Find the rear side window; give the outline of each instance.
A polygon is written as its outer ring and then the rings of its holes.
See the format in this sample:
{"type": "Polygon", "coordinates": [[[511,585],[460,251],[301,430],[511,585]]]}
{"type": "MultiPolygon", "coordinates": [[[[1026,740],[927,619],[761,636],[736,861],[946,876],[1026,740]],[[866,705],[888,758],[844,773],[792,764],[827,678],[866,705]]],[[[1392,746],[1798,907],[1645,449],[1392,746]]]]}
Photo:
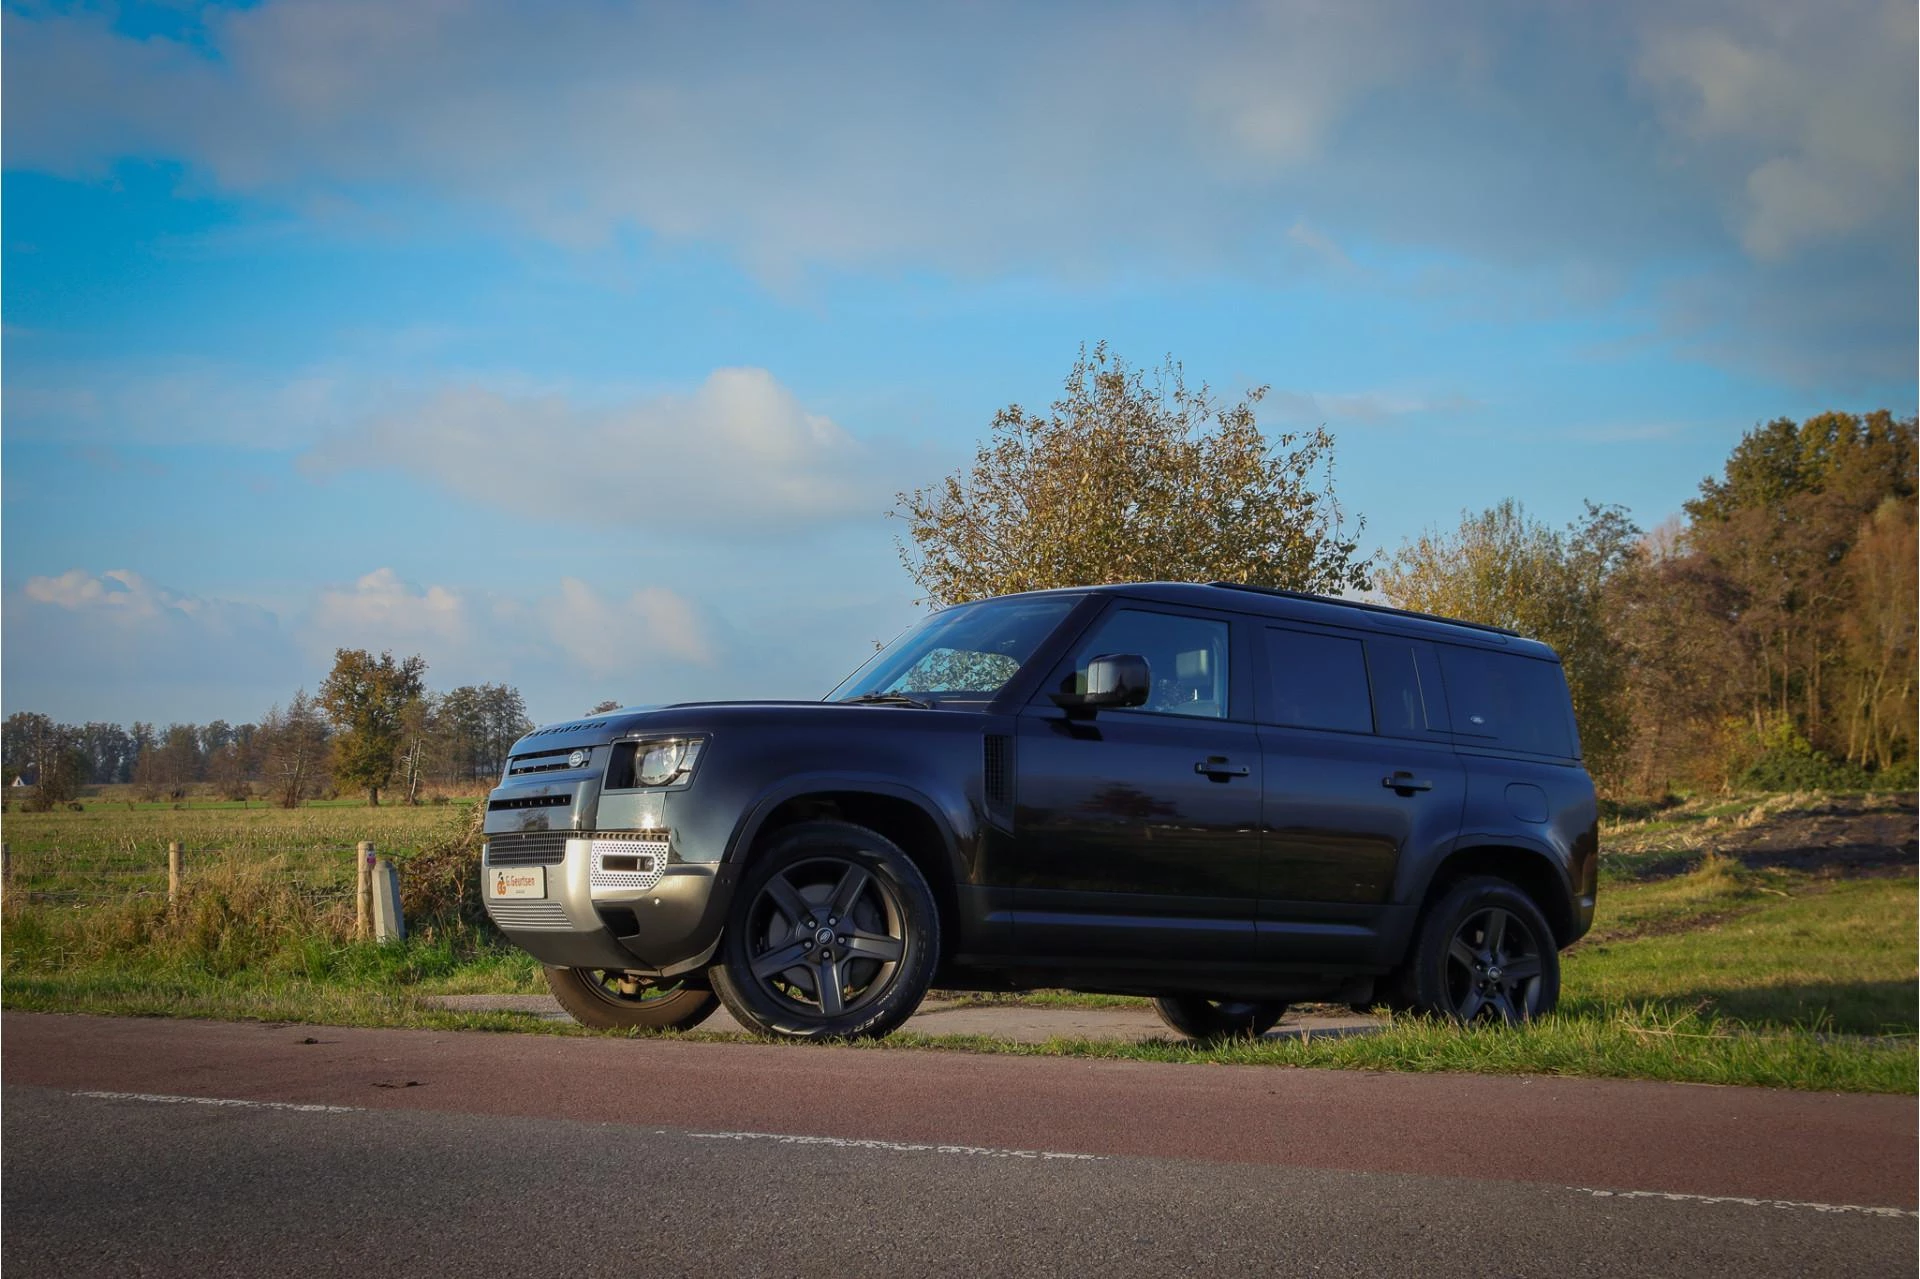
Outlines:
{"type": "Polygon", "coordinates": [[[1377,732],[1386,735],[1417,738],[1450,731],[1445,719],[1445,707],[1430,653],[1419,649],[1405,640],[1368,638],[1365,642],[1367,662],[1377,732]]]}
{"type": "Polygon", "coordinates": [[[1575,756],[1570,701],[1561,666],[1508,653],[1437,645],[1455,734],[1467,739],[1481,739],[1512,750],[1570,758],[1575,756]]]}
{"type": "Polygon", "coordinates": [[[1365,658],[1360,640],[1339,636],[1271,628],[1266,631],[1272,692],[1270,718],[1276,725],[1370,733],[1374,725],[1365,658]]]}

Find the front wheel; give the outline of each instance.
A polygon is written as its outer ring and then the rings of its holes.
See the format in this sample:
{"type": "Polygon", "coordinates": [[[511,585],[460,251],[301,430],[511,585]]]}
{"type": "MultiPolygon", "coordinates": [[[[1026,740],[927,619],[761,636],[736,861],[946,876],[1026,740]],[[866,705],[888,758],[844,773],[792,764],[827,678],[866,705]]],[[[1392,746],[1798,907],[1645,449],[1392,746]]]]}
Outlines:
{"type": "Polygon", "coordinates": [[[915,1011],[930,984],[939,952],[939,914],[931,892],[919,869],[899,847],[874,831],[845,822],[817,821],[791,827],[749,867],[736,895],[711,981],[732,1013],[746,1028],[766,1035],[805,1038],[883,1037],[915,1011]]]}
{"type": "Polygon", "coordinates": [[[1155,998],[1152,1003],[1162,1021],[1178,1033],[1199,1040],[1245,1037],[1256,1038],[1263,1035],[1281,1020],[1287,1009],[1286,1003],[1214,999],[1197,996],[1168,996],[1155,998]]]}
{"type": "Polygon", "coordinates": [[[1534,901],[1510,882],[1489,876],[1468,878],[1450,888],[1429,910],[1418,931],[1406,976],[1414,1010],[1462,1023],[1486,1021],[1514,1025],[1552,1012],[1557,1005],[1560,980],[1558,949],[1549,925],[1534,901]]]}
{"type": "Polygon", "coordinates": [[[634,974],[620,971],[547,966],[542,969],[549,988],[564,1010],[582,1025],[598,1029],[688,1030],[707,1019],[719,1006],[712,991],[678,982],[661,985],[634,974]]]}

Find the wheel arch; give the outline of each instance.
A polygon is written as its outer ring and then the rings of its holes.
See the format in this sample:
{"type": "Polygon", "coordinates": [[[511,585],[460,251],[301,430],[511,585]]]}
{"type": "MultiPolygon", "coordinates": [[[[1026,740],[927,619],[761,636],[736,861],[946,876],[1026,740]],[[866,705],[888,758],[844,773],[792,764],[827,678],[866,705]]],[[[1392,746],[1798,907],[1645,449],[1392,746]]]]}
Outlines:
{"type": "Polygon", "coordinates": [[[1434,871],[1419,899],[1423,913],[1455,884],[1469,877],[1484,875],[1505,880],[1524,892],[1542,912],[1554,934],[1556,949],[1564,948],[1580,935],[1566,869],[1547,852],[1522,844],[1487,841],[1470,843],[1449,853],[1434,871]]]}
{"type": "Polygon", "coordinates": [[[942,809],[923,793],[900,783],[871,778],[814,777],[795,781],[761,798],[746,818],[729,848],[726,861],[744,867],[788,827],[815,819],[844,821],[874,831],[899,846],[925,878],[941,915],[941,959],[952,945],[958,913],[957,886],[964,873],[960,838],[942,809]]]}

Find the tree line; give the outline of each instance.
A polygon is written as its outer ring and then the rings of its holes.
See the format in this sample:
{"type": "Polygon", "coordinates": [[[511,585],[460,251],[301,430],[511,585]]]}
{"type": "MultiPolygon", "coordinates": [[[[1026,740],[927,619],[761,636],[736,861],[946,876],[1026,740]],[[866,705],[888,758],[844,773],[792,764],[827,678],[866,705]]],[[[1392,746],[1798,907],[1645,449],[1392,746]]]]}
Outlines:
{"type": "Polygon", "coordinates": [[[20,777],[32,787],[32,804],[43,807],[69,801],[86,785],[133,784],[146,799],[180,798],[194,785],[210,785],[224,797],[239,799],[264,794],[287,808],[333,791],[363,791],[376,805],[382,792],[397,791],[404,802],[417,803],[428,785],[465,790],[499,777],[512,742],[534,728],[519,690],[504,684],[464,685],[438,695],[424,688],[425,659],[340,648],[334,666],[314,695],[301,688],[283,705],[275,704],[255,723],[168,724],[59,723],[38,712],[16,712],[0,725],[0,768],[9,783],[20,777]]]}
{"type": "Polygon", "coordinates": [[[1883,411],[1772,420],[1748,432],[1675,519],[1646,532],[1623,506],[1593,502],[1565,529],[1544,525],[1515,498],[1408,541],[1391,555],[1363,556],[1334,496],[1331,437],[1323,430],[1266,438],[1252,424],[1263,387],[1230,404],[1188,389],[1174,360],[1150,372],[1130,368],[1103,345],[1081,353],[1049,413],[1002,409],[969,467],[898,498],[901,560],[931,604],[942,605],[1014,591],[1118,581],[1229,580],[1313,592],[1368,591],[1396,606],[1512,628],[1550,643],[1565,661],[1588,766],[1604,793],[1620,798],[1702,788],[1913,787],[1915,778],[1917,584],[1915,420],[1883,411]]]}

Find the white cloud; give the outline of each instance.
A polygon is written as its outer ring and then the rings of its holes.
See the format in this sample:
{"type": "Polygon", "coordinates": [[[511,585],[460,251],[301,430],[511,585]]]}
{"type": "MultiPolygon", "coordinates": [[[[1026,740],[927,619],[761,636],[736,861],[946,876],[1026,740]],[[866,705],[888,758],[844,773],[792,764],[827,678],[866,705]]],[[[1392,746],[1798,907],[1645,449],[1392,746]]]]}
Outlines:
{"type": "Polygon", "coordinates": [[[464,649],[474,640],[466,599],[447,587],[438,584],[422,588],[402,580],[393,569],[384,567],[359,578],[351,588],[331,587],[322,590],[312,609],[306,627],[316,637],[341,637],[321,640],[322,648],[342,646],[377,648],[429,649],[438,654],[449,648],[464,649]]]}
{"type": "Polygon", "coordinates": [[[692,394],[666,394],[601,403],[556,392],[506,391],[478,386],[448,387],[321,442],[304,463],[317,474],[384,466],[435,481],[460,496],[515,516],[541,516],[597,526],[638,526],[653,530],[660,550],[680,536],[725,537],[741,529],[758,531],[878,513],[891,504],[879,457],[822,415],[810,412],[765,369],[717,369],[692,394]]]}
{"type": "Polygon", "coordinates": [[[1458,413],[1478,407],[1478,401],[1456,393],[1427,394],[1387,390],[1352,392],[1317,392],[1281,390],[1269,393],[1262,407],[1287,422],[1343,422],[1375,424],[1399,417],[1436,413],[1458,413]]]}
{"type": "Polygon", "coordinates": [[[427,658],[429,686],[440,691],[465,683],[504,682],[523,688],[544,716],[574,713],[610,692],[630,702],[677,700],[694,692],[738,692],[713,683],[728,678],[718,664],[723,649],[702,609],[677,591],[652,583],[614,593],[565,575],[550,590],[517,597],[450,585],[410,583],[391,567],[381,567],[344,586],[327,587],[281,614],[245,601],[198,597],[168,589],[124,568],[97,573],[81,568],[29,579],[4,609],[6,704],[11,709],[38,709],[65,719],[249,720],[324,678],[337,648],[388,649],[427,658]]]}
{"type": "Polygon", "coordinates": [[[246,634],[273,626],[272,615],[257,607],[178,594],[157,586],[130,570],[117,569],[95,574],[76,567],[56,577],[35,576],[28,580],[23,590],[27,600],[84,616],[127,631],[139,628],[192,629],[223,637],[246,634]]]}
{"type": "Polygon", "coordinates": [[[557,600],[549,601],[544,609],[552,641],[573,660],[595,674],[610,675],[659,665],[663,661],[712,666],[716,657],[693,605],[685,598],[665,588],[649,587],[637,590],[623,600],[604,601],[588,584],[570,577],[562,579],[557,600]]]}
{"type": "Polygon", "coordinates": [[[1741,3],[1703,17],[1695,11],[1670,10],[1648,22],[1635,71],[1658,97],[1665,117],[1688,146],[1686,153],[1701,163],[1728,167],[1739,177],[1731,208],[1745,249],[1760,259],[1776,260],[1892,218],[1911,236],[1916,170],[1915,64],[1916,14],[1913,4],[1838,0],[1814,6],[1790,0],[1784,3],[1741,3]]]}
{"type": "MultiPolygon", "coordinates": [[[[1085,280],[1257,270],[1282,279],[1323,272],[1352,246],[1384,277],[1392,260],[1461,262],[1488,288],[1487,263],[1509,270],[1514,291],[1546,269],[1634,283],[1637,303],[1694,353],[1773,370],[1783,349],[1816,366],[1912,373],[1916,18],[1911,0],[1709,0],[1681,7],[1654,0],[1527,9],[1391,1],[1249,0],[1201,7],[1078,4],[549,6],[525,0],[270,0],[237,10],[206,8],[191,39],[121,37],[100,12],[6,14],[5,145],[8,166],[97,177],[128,155],[182,162],[192,181],[288,209],[301,225],[358,228],[373,217],[414,232],[513,224],[568,246],[600,246],[637,227],[651,242],[710,244],[780,284],[818,267],[1085,280]],[[1662,295],[1680,265],[1708,276],[1686,289],[1722,320],[1710,335],[1662,295]],[[1801,316],[1842,302],[1882,319],[1841,339],[1801,316]]],[[[276,425],[282,417],[241,403],[210,419],[276,425]]]]}

